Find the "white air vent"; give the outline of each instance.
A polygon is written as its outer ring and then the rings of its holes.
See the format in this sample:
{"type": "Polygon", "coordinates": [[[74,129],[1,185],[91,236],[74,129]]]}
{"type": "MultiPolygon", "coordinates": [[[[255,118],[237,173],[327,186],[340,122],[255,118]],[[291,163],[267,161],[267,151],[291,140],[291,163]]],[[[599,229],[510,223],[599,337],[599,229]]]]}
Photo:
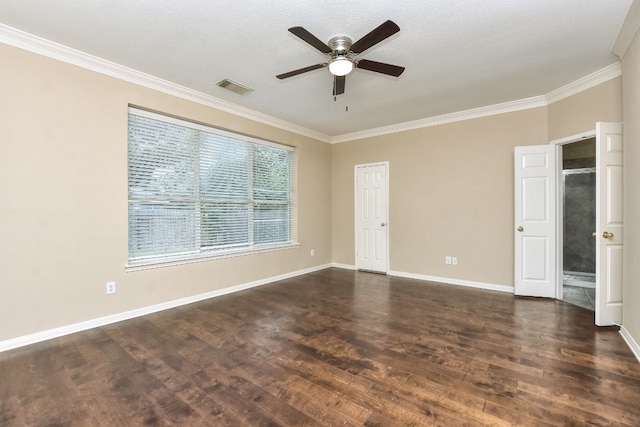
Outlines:
{"type": "Polygon", "coordinates": [[[253,89],[247,86],[240,84],[229,79],[226,78],[216,83],[216,85],[241,95],[243,95],[253,90],[253,89]]]}

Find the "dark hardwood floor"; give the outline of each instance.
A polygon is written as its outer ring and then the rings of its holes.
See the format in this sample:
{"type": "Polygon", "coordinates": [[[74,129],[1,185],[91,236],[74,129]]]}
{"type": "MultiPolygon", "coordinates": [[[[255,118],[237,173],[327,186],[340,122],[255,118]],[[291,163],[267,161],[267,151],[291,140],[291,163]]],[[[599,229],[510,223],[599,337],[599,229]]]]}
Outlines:
{"type": "Polygon", "coordinates": [[[139,425],[240,426],[411,426],[503,425],[534,426],[559,425],[640,426],[640,366],[615,328],[598,328],[593,325],[593,312],[561,301],[519,298],[509,294],[336,269],[326,270],[0,354],[0,426],[135,426],[139,425]]]}

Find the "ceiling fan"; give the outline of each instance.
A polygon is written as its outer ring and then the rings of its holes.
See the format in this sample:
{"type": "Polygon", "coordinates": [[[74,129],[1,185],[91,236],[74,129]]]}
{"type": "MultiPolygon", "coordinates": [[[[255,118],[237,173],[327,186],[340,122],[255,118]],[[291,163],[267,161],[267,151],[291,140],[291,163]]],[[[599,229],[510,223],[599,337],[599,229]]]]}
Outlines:
{"type": "Polygon", "coordinates": [[[388,20],[354,43],[348,36],[335,36],[326,44],[302,27],[292,27],[287,30],[330,58],[327,62],[313,65],[277,75],[277,79],[286,79],[307,72],[327,67],[334,77],[333,96],[344,94],[346,77],[354,68],[358,68],[397,77],[401,75],[405,69],[404,67],[358,58],[358,55],[396,33],[401,29],[392,20],[388,20]]]}

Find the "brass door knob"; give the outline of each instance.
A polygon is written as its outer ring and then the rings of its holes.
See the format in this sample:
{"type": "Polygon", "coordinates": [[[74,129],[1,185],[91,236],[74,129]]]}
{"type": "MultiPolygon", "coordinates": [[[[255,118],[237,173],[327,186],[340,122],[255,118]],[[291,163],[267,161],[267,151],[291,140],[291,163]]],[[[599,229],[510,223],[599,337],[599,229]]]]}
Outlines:
{"type": "Polygon", "coordinates": [[[386,226],[386,224],[387,223],[383,222],[381,224],[382,227],[386,226]]]}
{"type": "Polygon", "coordinates": [[[522,232],[524,231],[524,228],[522,226],[518,226],[517,231],[522,232]]]}
{"type": "Polygon", "coordinates": [[[602,237],[606,239],[613,238],[614,236],[614,234],[606,231],[604,231],[602,235],[602,237]]]}

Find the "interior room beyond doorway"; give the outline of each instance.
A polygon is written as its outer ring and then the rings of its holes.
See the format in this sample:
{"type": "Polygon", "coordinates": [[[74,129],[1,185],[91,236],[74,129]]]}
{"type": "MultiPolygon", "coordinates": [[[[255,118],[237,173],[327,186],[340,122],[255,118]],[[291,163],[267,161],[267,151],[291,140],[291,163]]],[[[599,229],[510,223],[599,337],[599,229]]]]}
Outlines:
{"type": "Polygon", "coordinates": [[[596,251],[594,233],[596,229],[596,143],[595,138],[590,138],[562,146],[563,169],[562,180],[563,205],[563,300],[570,303],[592,310],[595,306],[595,272],[596,264],[595,257],[596,251]]]}

